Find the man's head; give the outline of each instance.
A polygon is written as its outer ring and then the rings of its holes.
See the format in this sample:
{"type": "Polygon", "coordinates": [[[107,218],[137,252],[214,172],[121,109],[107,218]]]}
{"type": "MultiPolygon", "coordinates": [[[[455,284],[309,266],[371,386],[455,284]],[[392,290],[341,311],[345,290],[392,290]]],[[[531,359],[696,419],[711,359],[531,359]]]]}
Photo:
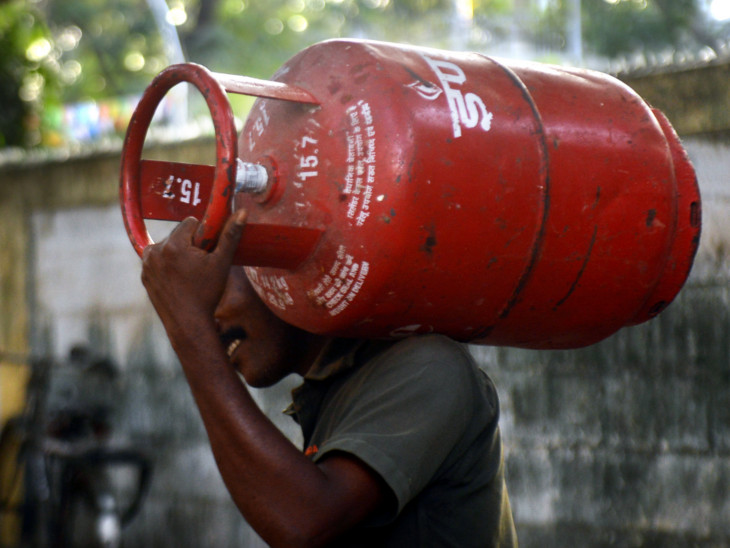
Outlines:
{"type": "Polygon", "coordinates": [[[224,293],[216,309],[215,314],[221,338],[231,362],[244,377],[248,384],[255,387],[265,387],[274,384],[291,373],[304,374],[309,368],[325,342],[325,337],[308,333],[281,320],[263,303],[251,285],[242,267],[232,267],[224,293]]]}

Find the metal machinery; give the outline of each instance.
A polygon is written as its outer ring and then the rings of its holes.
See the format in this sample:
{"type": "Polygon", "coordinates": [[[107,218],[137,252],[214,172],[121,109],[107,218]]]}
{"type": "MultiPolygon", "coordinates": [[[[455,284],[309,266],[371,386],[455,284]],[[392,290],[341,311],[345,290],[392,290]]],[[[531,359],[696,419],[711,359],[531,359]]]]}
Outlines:
{"type": "Polygon", "coordinates": [[[249,220],[237,257],[260,296],[285,321],[314,332],[363,337],[389,337],[433,331],[476,343],[537,348],[581,347],[599,341],[624,326],[643,322],[657,315],[673,300],[688,276],[700,237],[701,203],[694,171],[670,123],[624,84],[602,73],[523,62],[503,63],[476,53],[457,53],[369,41],[335,40],[316,44],[287,61],[270,81],[213,73],[196,64],[175,65],[163,71],[147,89],[131,121],[124,147],[121,180],[122,211],[131,242],[139,253],[152,242],[143,219],[179,220],[191,214],[202,220],[196,243],[210,249],[232,208],[248,208],[249,220]],[[215,167],[141,160],[144,140],[156,107],[170,88],[183,80],[194,84],[205,97],[215,125],[217,148],[215,167]],[[225,91],[258,96],[238,138],[225,91]]]}

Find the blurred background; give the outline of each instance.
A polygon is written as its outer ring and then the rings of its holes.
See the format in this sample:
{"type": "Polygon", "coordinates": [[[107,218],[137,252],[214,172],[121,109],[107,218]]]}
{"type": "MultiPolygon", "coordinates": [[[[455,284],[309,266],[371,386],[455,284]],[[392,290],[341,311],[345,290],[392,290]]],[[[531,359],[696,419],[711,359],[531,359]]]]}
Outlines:
{"type": "MultiPolygon", "coordinates": [[[[296,52],[313,43],[332,37],[366,38],[461,50],[473,50],[491,55],[583,66],[611,72],[714,60],[727,54],[730,31],[730,3],[726,0],[274,0],[267,2],[253,0],[69,0],[0,1],[0,95],[4,106],[0,122],[0,147],[58,147],[97,143],[122,134],[137,99],[153,76],[168,64],[185,61],[199,62],[216,70],[265,78],[296,52]]],[[[176,115],[189,114],[192,120],[202,113],[199,105],[189,111],[169,105],[176,115]]],[[[245,104],[235,111],[245,116],[245,104]]]]}
{"type": "MultiPolygon", "coordinates": [[[[501,396],[510,492],[522,546],[730,547],[730,260],[730,90],[730,0],[0,0],[0,481],[0,547],[91,546],[260,546],[260,541],[240,517],[221,483],[187,385],[139,280],[139,260],[129,244],[119,213],[117,190],[121,143],[131,113],[149,81],[168,64],[192,60],[216,71],[266,78],[298,51],[320,40],[337,37],[368,38],[595,69],[619,77],[670,118],[696,167],[703,199],[703,237],[690,280],[675,302],[653,322],[624,330],[598,345],[575,351],[532,351],[474,346],[479,363],[496,380],[501,396]]],[[[147,146],[166,160],[212,164],[215,157],[210,116],[198,94],[178,85],[162,104],[147,146]]],[[[254,394],[262,407],[295,442],[299,433],[280,412],[296,379],[254,394]]],[[[235,117],[245,119],[251,98],[231,96],[235,117]]]]}

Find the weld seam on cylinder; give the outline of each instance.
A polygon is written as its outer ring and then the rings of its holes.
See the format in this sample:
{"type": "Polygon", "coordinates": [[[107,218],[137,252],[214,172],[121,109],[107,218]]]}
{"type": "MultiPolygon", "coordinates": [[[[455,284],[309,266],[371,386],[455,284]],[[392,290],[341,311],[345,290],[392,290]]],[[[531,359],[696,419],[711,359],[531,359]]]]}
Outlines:
{"type": "Polygon", "coordinates": [[[531,109],[539,131],[539,148],[541,152],[541,168],[544,172],[544,185],[542,218],[534,241],[531,255],[528,263],[520,277],[513,293],[500,313],[498,317],[502,319],[506,318],[517,303],[521,294],[530,280],[541,253],[544,241],[548,216],[550,208],[550,193],[551,189],[550,172],[550,160],[549,149],[546,138],[544,125],[535,101],[524,83],[513,70],[490,57],[481,56],[501,68],[519,91],[531,109]]]}

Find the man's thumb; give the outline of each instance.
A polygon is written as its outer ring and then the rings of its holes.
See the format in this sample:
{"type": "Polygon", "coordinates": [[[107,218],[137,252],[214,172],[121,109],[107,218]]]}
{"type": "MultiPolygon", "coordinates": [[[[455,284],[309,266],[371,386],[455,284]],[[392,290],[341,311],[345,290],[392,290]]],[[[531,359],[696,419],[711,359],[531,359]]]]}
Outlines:
{"type": "Polygon", "coordinates": [[[227,219],[215,250],[215,252],[227,257],[232,260],[237,248],[247,220],[247,211],[243,209],[238,209],[227,219]]]}

